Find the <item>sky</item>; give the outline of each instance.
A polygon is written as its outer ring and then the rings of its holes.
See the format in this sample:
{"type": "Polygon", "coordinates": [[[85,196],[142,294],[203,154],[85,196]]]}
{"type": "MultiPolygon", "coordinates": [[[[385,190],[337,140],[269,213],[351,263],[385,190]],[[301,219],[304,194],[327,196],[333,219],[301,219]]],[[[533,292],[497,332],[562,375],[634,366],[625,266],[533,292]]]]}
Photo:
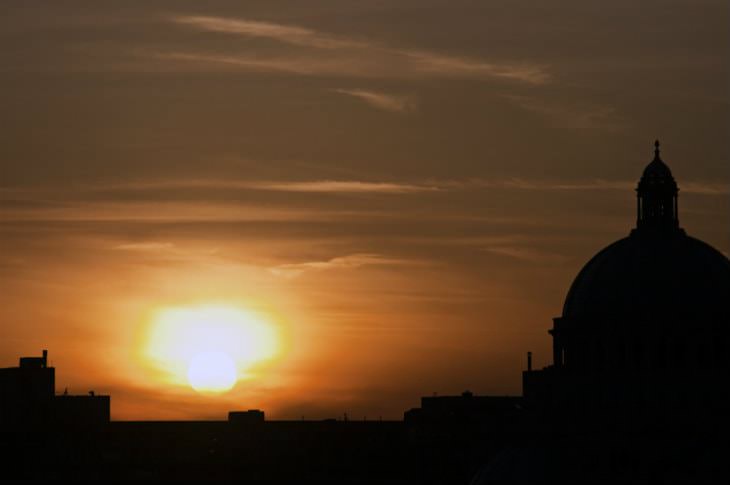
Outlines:
{"type": "Polygon", "coordinates": [[[680,187],[680,224],[691,234],[730,255],[730,122],[729,3],[709,0],[617,1],[430,0],[48,1],[4,0],[0,26],[0,367],[17,365],[17,357],[48,349],[58,391],[110,393],[113,419],[224,419],[228,410],[261,408],[273,419],[351,417],[394,419],[432,393],[519,394],[528,350],[538,367],[550,364],[550,319],[559,315],[571,281],[593,253],[629,233],[635,222],[635,186],[657,139],[680,187]],[[278,333],[277,353],[251,367],[229,393],[202,394],[168,376],[171,369],[149,357],[149,335],[164,311],[212,306],[253,312],[278,333]]]}

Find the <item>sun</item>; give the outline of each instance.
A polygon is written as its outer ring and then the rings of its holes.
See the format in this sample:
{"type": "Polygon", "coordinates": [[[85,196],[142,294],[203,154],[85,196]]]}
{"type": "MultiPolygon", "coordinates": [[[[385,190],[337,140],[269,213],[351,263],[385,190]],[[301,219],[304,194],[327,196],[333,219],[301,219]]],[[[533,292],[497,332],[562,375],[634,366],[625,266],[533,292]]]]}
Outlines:
{"type": "Polygon", "coordinates": [[[251,372],[253,367],[276,356],[279,350],[279,337],[275,326],[260,315],[238,307],[215,305],[203,305],[190,307],[167,308],[157,313],[149,328],[143,348],[145,357],[160,373],[163,379],[172,384],[189,386],[200,393],[222,393],[231,390],[239,380],[255,377],[251,372]]]}
{"type": "Polygon", "coordinates": [[[235,365],[231,357],[224,353],[220,352],[203,352],[195,356],[191,361],[189,366],[187,375],[188,381],[192,388],[199,392],[210,392],[215,393],[228,391],[233,387],[237,380],[237,373],[235,365]]]}

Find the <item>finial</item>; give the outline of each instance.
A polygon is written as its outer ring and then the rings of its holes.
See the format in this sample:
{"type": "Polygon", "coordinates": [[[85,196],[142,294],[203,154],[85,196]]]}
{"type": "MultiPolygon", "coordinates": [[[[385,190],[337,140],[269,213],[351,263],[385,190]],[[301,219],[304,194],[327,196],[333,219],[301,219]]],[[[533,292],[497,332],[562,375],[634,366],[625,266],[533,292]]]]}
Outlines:
{"type": "Polygon", "coordinates": [[[654,156],[655,154],[655,159],[659,159],[660,158],[659,153],[660,155],[660,144],[659,140],[655,140],[654,147],[655,145],[654,156]]]}

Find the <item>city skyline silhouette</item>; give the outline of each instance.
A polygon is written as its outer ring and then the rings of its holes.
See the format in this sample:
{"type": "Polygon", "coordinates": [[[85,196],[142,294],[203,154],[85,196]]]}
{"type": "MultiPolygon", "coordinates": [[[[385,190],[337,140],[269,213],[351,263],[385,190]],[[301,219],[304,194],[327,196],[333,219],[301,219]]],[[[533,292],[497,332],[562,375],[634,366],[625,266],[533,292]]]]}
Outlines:
{"type": "Polygon", "coordinates": [[[6,0],[0,21],[3,85],[0,114],[0,341],[0,452],[15,478],[203,478],[257,482],[449,483],[614,482],[699,482],[722,476],[727,393],[724,388],[730,236],[729,92],[728,3],[720,0],[598,3],[473,0],[276,0],[112,0],[107,2],[6,0]]]}

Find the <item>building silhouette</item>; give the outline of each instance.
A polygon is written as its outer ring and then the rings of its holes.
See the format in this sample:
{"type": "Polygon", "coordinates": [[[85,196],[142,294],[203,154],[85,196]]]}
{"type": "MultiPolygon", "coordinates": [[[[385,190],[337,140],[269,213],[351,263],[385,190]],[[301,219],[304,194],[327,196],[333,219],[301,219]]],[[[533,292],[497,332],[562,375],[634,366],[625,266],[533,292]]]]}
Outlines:
{"type": "Polygon", "coordinates": [[[644,170],[637,188],[637,224],[628,236],[613,243],[596,254],[578,274],[568,292],[561,316],[556,318],[549,332],[553,341],[553,364],[541,370],[529,369],[523,373],[523,392],[527,404],[551,416],[565,415],[575,422],[579,416],[596,425],[616,426],[681,425],[699,426],[700,420],[710,427],[725,419],[730,402],[727,386],[721,384],[727,377],[730,312],[730,262],[724,255],[707,244],[686,234],[679,224],[678,187],[669,168],[661,159],[657,140],[654,158],[644,170]]]}
{"type": "Polygon", "coordinates": [[[108,424],[110,419],[110,396],[97,395],[91,390],[88,395],[69,395],[65,392],[60,395],[55,395],[55,368],[48,365],[48,352],[44,349],[41,357],[20,357],[18,367],[0,368],[0,432],[16,431],[37,432],[65,429],[79,430],[98,429],[108,424]]]}

